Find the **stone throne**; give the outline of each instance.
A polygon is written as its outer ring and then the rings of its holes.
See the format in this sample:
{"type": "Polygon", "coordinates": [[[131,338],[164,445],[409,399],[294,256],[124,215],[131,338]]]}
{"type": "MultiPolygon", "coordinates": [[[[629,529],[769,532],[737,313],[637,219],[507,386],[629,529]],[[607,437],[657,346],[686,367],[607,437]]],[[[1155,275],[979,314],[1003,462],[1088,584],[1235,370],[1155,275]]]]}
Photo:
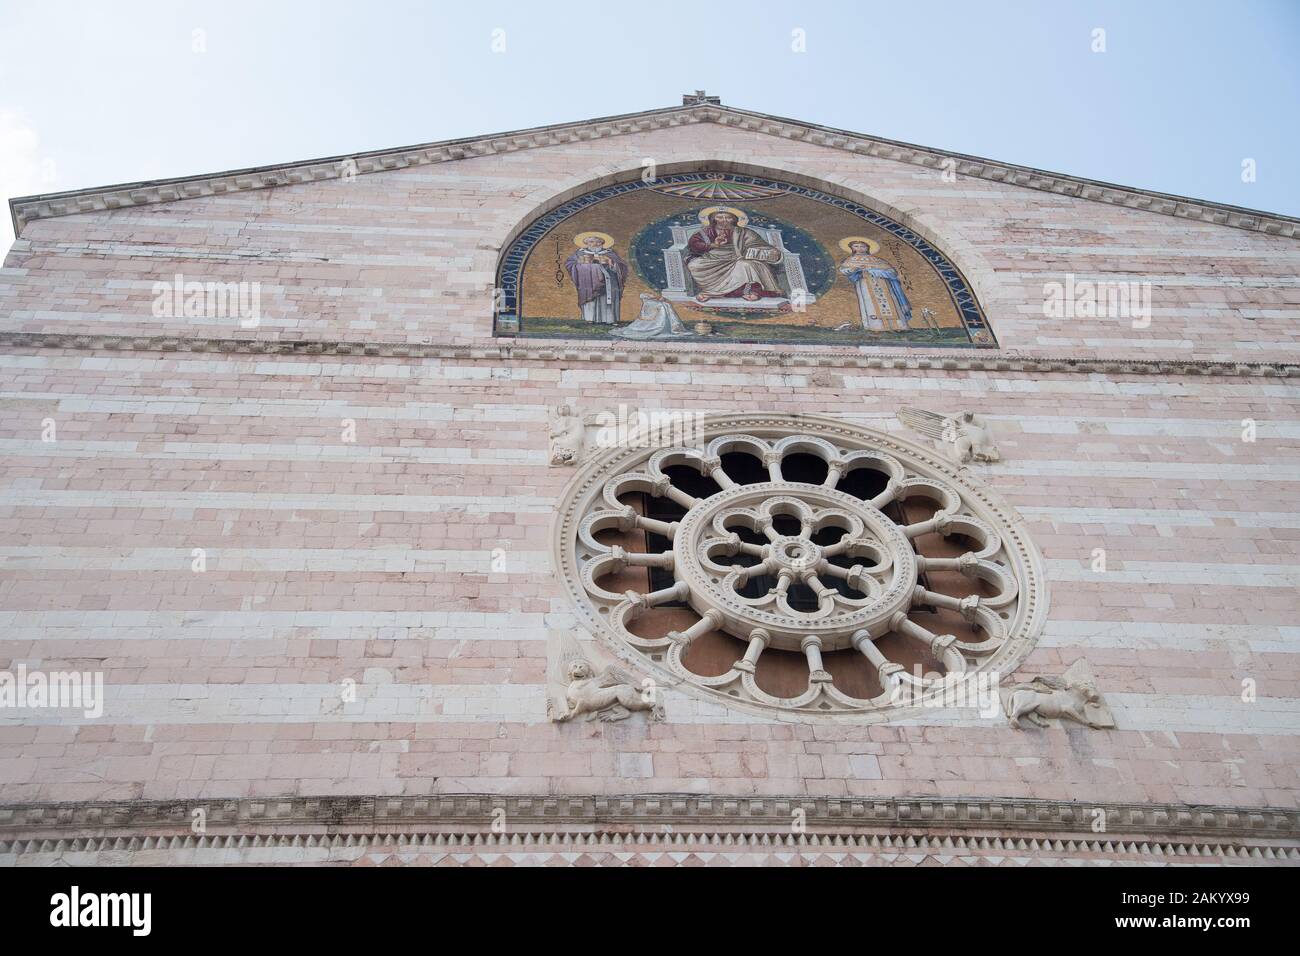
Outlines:
{"type": "MultiPolygon", "coordinates": [[[[781,252],[781,263],[770,264],[780,283],[785,296],[765,298],[752,302],[739,298],[711,298],[706,305],[710,308],[723,308],[731,310],[774,311],[800,297],[804,305],[811,305],[817,298],[808,290],[799,254],[790,251],[785,247],[780,229],[772,227],[760,227],[751,224],[748,228],[753,229],[768,243],[781,252]]],[[[693,279],[685,264],[688,238],[698,230],[699,226],[673,225],[671,229],[673,242],[663,253],[665,262],[667,283],[661,294],[671,302],[694,301],[696,291],[693,279]]]]}

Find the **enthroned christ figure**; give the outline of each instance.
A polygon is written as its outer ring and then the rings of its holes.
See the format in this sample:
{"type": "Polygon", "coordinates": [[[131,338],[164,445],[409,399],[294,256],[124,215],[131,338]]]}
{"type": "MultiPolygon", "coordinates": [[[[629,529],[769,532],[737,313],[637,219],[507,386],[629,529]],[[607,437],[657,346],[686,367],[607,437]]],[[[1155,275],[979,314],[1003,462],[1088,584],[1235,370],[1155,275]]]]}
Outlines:
{"type": "Polygon", "coordinates": [[[738,214],[734,210],[719,209],[708,212],[707,225],[690,236],[687,245],[686,265],[694,281],[697,301],[706,302],[714,298],[738,298],[753,302],[765,297],[785,297],[771,266],[781,262],[781,251],[767,243],[756,230],[740,224],[738,214]]]}

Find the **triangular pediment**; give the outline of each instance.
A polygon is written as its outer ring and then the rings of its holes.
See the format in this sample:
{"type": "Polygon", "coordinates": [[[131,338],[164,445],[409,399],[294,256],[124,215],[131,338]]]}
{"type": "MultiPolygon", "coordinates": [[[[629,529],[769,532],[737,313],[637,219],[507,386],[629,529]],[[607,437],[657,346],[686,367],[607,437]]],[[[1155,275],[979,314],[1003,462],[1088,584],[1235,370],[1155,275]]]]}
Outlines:
{"type": "Polygon", "coordinates": [[[28,222],[48,218],[336,179],[702,123],[711,123],[870,157],[885,159],[1056,194],[1286,237],[1300,236],[1300,218],[1118,185],[901,142],[721,105],[712,97],[687,96],[682,106],[411,146],[163,180],[138,182],[10,199],[10,208],[16,237],[28,222]]]}

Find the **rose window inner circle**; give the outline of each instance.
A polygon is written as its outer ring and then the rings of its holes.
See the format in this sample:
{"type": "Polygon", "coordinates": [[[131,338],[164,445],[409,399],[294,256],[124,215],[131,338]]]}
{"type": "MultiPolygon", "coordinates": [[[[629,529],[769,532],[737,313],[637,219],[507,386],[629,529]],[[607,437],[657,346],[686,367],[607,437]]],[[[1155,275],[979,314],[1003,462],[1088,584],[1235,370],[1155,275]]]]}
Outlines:
{"type": "Polygon", "coordinates": [[[900,685],[922,692],[952,677],[1013,671],[1032,648],[1046,618],[1047,600],[1042,563],[1019,516],[972,472],[911,441],[823,416],[748,414],[705,417],[698,443],[677,447],[603,448],[582,466],[563,497],[555,526],[557,564],[583,624],[614,654],[667,687],[741,709],[811,718],[854,714],[876,719],[905,711],[900,685]]]}
{"type": "Polygon", "coordinates": [[[674,567],[690,585],[689,603],[702,616],[712,608],[722,613],[724,628],[733,634],[761,627],[769,635],[768,646],[797,652],[808,635],[816,635],[825,651],[851,647],[853,634],[865,628],[876,638],[887,632],[893,614],[908,607],[917,577],[913,550],[900,529],[880,511],[848,494],[823,487],[793,482],[766,482],[722,491],[691,508],[673,538],[674,567]],[[803,610],[790,604],[790,590],[800,583],[816,594],[816,609],[803,610]],[[761,576],[774,580],[766,595],[743,597],[740,587],[761,576]],[[814,533],[833,529],[844,533],[835,543],[823,547],[813,542],[814,533]],[[798,534],[780,534],[775,527],[778,515],[798,522],[798,534]],[[736,529],[745,529],[768,538],[768,544],[745,543],[736,529]],[[735,563],[741,555],[758,561],[748,566],[735,563]]]}

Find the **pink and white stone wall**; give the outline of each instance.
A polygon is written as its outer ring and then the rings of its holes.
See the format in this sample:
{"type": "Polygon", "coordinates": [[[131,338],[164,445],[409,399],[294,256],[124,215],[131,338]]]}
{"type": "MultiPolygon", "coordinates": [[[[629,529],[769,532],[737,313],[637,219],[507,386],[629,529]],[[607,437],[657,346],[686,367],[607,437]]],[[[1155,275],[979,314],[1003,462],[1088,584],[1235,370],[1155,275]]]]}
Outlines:
{"type": "Polygon", "coordinates": [[[939,244],[966,272],[1007,355],[1290,363],[1300,359],[1300,241],[973,179],[947,183],[933,170],[705,123],[315,183],[30,222],[0,270],[0,331],[485,346],[442,358],[168,352],[12,346],[0,357],[0,667],[103,671],[107,702],[101,719],[0,712],[0,803],[310,796],[611,795],[677,792],[723,796],[1017,798],[1296,809],[1300,737],[1300,392],[1295,377],[861,367],[857,350],[827,350],[821,365],[780,363],[778,347],[746,346],[769,364],[747,364],[697,348],[688,363],[585,344],[570,357],[502,356],[491,337],[490,299],[498,247],[539,206],[651,156],[661,164],[734,160],[815,179],[874,201],[939,244]],[[1086,656],[1119,726],[1013,732],[1004,722],[940,717],[866,726],[766,721],[668,692],[668,722],[554,725],[545,718],[546,637],[575,621],[551,563],[550,519],[571,471],[548,466],[547,408],[567,400],[698,410],[814,411],[890,431],[898,405],[977,410],[991,420],[1004,459],[979,473],[1029,520],[1050,577],[1050,623],[1018,677],[1057,672],[1086,656]],[[1153,321],[1044,318],[1042,284],[1065,275],[1153,282],[1153,321]],[[154,318],[152,284],[180,274],[206,281],[262,283],[262,323],[248,331],[225,319],[154,318]],[[346,679],[356,680],[356,702],[339,700],[346,679]],[[1094,549],[1106,550],[1107,571],[1093,571],[1094,549]],[[205,550],[206,571],[192,571],[194,549],[205,550]],[[1256,441],[1242,441],[1244,419],[1256,422],[1256,441]]]}

